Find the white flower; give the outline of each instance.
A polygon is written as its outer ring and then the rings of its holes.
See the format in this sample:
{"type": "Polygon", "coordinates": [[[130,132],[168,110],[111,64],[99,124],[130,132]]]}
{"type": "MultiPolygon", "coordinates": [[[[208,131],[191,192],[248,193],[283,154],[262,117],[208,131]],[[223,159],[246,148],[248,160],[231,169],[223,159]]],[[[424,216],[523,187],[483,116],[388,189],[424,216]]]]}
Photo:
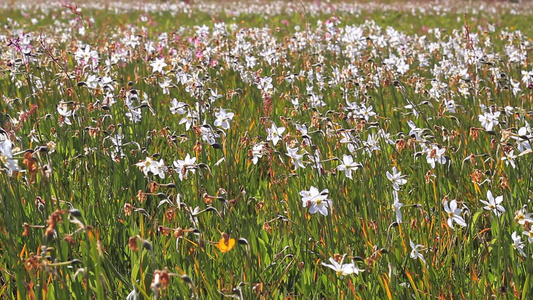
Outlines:
{"type": "Polygon", "coordinates": [[[505,152],[504,156],[500,159],[505,162],[505,163],[507,167],[510,163],[513,169],[516,168],[516,165],[514,160],[518,157],[514,154],[514,150],[512,150],[508,152],[505,152]]]}
{"type": "Polygon", "coordinates": [[[229,129],[230,125],[229,121],[234,117],[234,113],[230,112],[226,112],[226,110],[221,108],[218,112],[215,113],[215,117],[218,118],[214,121],[214,125],[218,127],[222,127],[225,130],[229,129]]]}
{"type": "Polygon", "coordinates": [[[281,136],[285,130],[285,127],[279,127],[279,128],[273,123],[272,122],[271,128],[267,129],[268,137],[267,136],[267,141],[272,141],[274,146],[276,146],[279,141],[281,137],[281,136]]]}
{"type": "Polygon", "coordinates": [[[292,148],[287,145],[287,153],[286,155],[290,157],[293,165],[295,166],[295,171],[299,168],[304,168],[305,170],[305,165],[302,160],[302,159],[304,156],[304,154],[298,154],[298,148],[292,148]]]}
{"type": "Polygon", "coordinates": [[[171,105],[170,110],[172,114],[184,115],[183,114],[187,113],[188,104],[187,106],[187,104],[183,102],[179,102],[174,98],[171,103],[171,105]]]}
{"type": "Polygon", "coordinates": [[[532,213],[526,213],[525,209],[523,208],[519,210],[515,212],[515,215],[514,220],[518,222],[521,225],[525,225],[526,221],[528,223],[533,223],[532,213]]]}
{"type": "Polygon", "coordinates": [[[448,216],[447,223],[450,228],[455,229],[453,226],[453,222],[454,222],[463,227],[467,225],[465,221],[461,215],[462,209],[458,209],[457,206],[457,200],[453,200],[448,203],[448,201],[444,201],[444,208],[447,215],[448,216]]]}
{"type": "Polygon", "coordinates": [[[260,157],[261,158],[263,155],[264,143],[258,143],[253,146],[252,153],[252,160],[253,164],[257,164],[260,157]]]}
{"type": "Polygon", "coordinates": [[[12,176],[15,171],[21,171],[20,167],[18,165],[18,161],[14,159],[13,160],[12,146],[12,142],[3,135],[1,135],[0,138],[4,139],[0,141],[0,164],[2,164],[7,168],[7,172],[8,176],[12,176]]]}
{"type": "Polygon", "coordinates": [[[328,259],[330,260],[331,264],[322,263],[322,265],[330,268],[334,270],[338,276],[344,276],[354,274],[359,274],[359,272],[363,272],[364,270],[359,269],[354,263],[344,264],[343,263],[344,259],[346,255],[344,255],[340,263],[339,263],[333,258],[328,259]]]}
{"type": "Polygon", "coordinates": [[[409,135],[415,137],[415,138],[417,141],[422,139],[421,136],[423,129],[417,127],[413,121],[410,120],[407,122],[410,128],[410,130],[409,135]]]}
{"type": "Polygon", "coordinates": [[[527,236],[528,237],[528,241],[529,243],[533,243],[533,228],[532,228],[528,231],[523,231],[523,234],[527,236]]]}
{"type": "Polygon", "coordinates": [[[519,251],[519,254],[525,257],[526,255],[523,249],[525,246],[521,239],[521,236],[518,235],[516,231],[512,233],[512,237],[513,243],[512,245],[515,250],[519,251]]]}
{"type": "Polygon", "coordinates": [[[491,191],[487,191],[487,197],[488,201],[481,200],[479,201],[486,205],[484,208],[486,210],[491,210],[499,217],[502,213],[506,212],[505,208],[501,205],[500,204],[503,200],[503,196],[498,196],[494,198],[491,191]]]}
{"type": "Polygon", "coordinates": [[[156,58],[154,62],[150,63],[153,69],[152,73],[158,72],[162,73],[163,72],[163,68],[167,66],[167,65],[164,61],[164,59],[162,59],[156,58]]]}
{"type": "Polygon", "coordinates": [[[60,116],[63,117],[63,122],[68,125],[72,125],[72,124],[69,118],[73,114],[72,110],[68,110],[67,104],[65,103],[61,103],[57,106],[57,110],[60,116]]]}
{"type": "Polygon", "coordinates": [[[178,160],[173,162],[175,169],[178,173],[181,181],[186,180],[189,171],[194,174],[196,170],[196,157],[191,158],[189,154],[187,154],[184,160],[178,160]]]}
{"type": "Polygon", "coordinates": [[[395,190],[393,190],[393,200],[394,198],[393,207],[394,208],[396,215],[396,221],[397,223],[401,223],[403,219],[402,220],[402,215],[401,208],[402,208],[404,204],[400,202],[398,195],[398,192],[395,190]]]}
{"type": "Polygon", "coordinates": [[[426,156],[427,162],[432,166],[430,167],[435,168],[435,162],[437,162],[441,164],[445,164],[446,162],[446,158],[444,154],[446,150],[445,148],[439,148],[438,146],[434,145],[433,145],[431,149],[426,149],[427,154],[427,158],[426,156]]]}
{"type": "Polygon", "coordinates": [[[415,245],[410,239],[410,246],[412,250],[410,254],[410,257],[413,259],[420,259],[425,264],[426,262],[423,256],[419,251],[425,249],[425,246],[418,244],[420,245],[415,245]]]}
{"type": "Polygon", "coordinates": [[[186,126],[186,130],[188,131],[191,127],[197,118],[197,116],[196,111],[190,110],[189,110],[188,114],[180,120],[179,124],[185,124],[186,126]]]}
{"type": "Polygon", "coordinates": [[[407,180],[403,178],[407,176],[405,175],[401,175],[401,172],[398,172],[397,168],[394,166],[392,170],[393,171],[392,175],[391,173],[387,171],[386,174],[387,178],[391,181],[394,190],[400,190],[400,186],[406,184],[407,182],[407,180]]]}
{"type": "Polygon", "coordinates": [[[340,171],[344,171],[347,178],[353,179],[352,176],[352,171],[356,171],[360,166],[361,168],[361,164],[354,162],[353,157],[350,155],[343,155],[343,164],[338,165],[337,168],[340,171]]]}
{"type": "Polygon", "coordinates": [[[209,125],[202,125],[200,128],[201,135],[202,139],[203,140],[210,145],[212,145],[216,143],[216,138],[219,138],[220,136],[219,134],[214,131],[213,130],[209,125]]]}
{"type": "Polygon", "coordinates": [[[329,215],[328,214],[328,208],[331,204],[331,200],[327,199],[329,192],[327,188],[320,192],[316,187],[311,186],[310,191],[302,191],[299,193],[302,198],[302,202],[304,207],[308,207],[311,214],[318,212],[325,216],[329,215]]]}
{"type": "Polygon", "coordinates": [[[445,103],[446,110],[447,110],[451,113],[456,113],[455,104],[454,100],[449,100],[448,102],[445,98],[443,101],[444,105],[445,103]]]}
{"type": "Polygon", "coordinates": [[[499,110],[498,112],[492,113],[485,113],[482,115],[478,115],[479,120],[481,124],[485,129],[485,130],[490,131],[492,130],[494,126],[499,124],[498,118],[500,114],[499,110]]]}
{"type": "Polygon", "coordinates": [[[156,175],[157,175],[162,179],[164,179],[167,168],[164,163],[163,159],[162,158],[159,162],[154,160],[150,157],[148,157],[144,160],[134,165],[138,166],[141,170],[147,177],[149,173],[156,175]]]}

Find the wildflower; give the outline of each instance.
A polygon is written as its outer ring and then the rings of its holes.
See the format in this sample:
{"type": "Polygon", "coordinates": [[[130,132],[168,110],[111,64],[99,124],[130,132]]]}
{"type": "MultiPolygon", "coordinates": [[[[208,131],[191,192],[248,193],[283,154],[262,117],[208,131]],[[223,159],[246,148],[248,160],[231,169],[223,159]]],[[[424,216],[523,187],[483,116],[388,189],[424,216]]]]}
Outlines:
{"type": "Polygon", "coordinates": [[[433,145],[431,149],[426,149],[427,155],[426,159],[429,164],[430,164],[432,168],[435,168],[435,162],[437,162],[441,164],[445,164],[446,162],[446,158],[444,155],[446,149],[442,148],[437,147],[439,146],[433,145]]]}
{"type": "Polygon", "coordinates": [[[188,105],[187,104],[183,102],[178,102],[175,98],[171,101],[171,105],[170,110],[172,114],[175,114],[182,115],[186,113],[187,113],[187,109],[188,105]]]}
{"type": "Polygon", "coordinates": [[[457,201],[453,200],[448,203],[448,201],[444,201],[444,205],[445,213],[446,211],[448,217],[447,222],[448,226],[454,229],[453,224],[454,221],[459,225],[463,227],[467,225],[465,221],[461,215],[462,209],[458,209],[457,206],[457,201]]]}
{"type": "Polygon", "coordinates": [[[156,58],[154,62],[150,63],[150,64],[152,67],[153,68],[152,73],[160,72],[161,73],[163,72],[163,68],[167,66],[167,65],[164,61],[164,59],[162,59],[156,58]]]}
{"type": "Polygon", "coordinates": [[[407,122],[410,128],[409,136],[410,134],[410,136],[415,138],[418,142],[418,140],[422,140],[421,135],[423,131],[423,129],[417,127],[413,121],[410,120],[407,122]]]}
{"type": "MultiPolygon", "coordinates": [[[[6,136],[4,140],[0,140],[0,163],[4,165],[7,169],[7,175],[12,176],[14,171],[21,171],[20,167],[18,165],[18,161],[14,159],[13,160],[12,145],[13,145],[11,141],[6,136]]],[[[4,135],[0,135],[0,138],[4,138],[4,135]]]]}
{"type": "Polygon", "coordinates": [[[361,164],[354,162],[353,157],[350,155],[343,155],[343,164],[337,166],[338,171],[344,171],[347,178],[353,179],[352,176],[352,171],[356,171],[358,168],[362,166],[361,164]]]}
{"type": "Polygon", "coordinates": [[[318,210],[322,215],[327,216],[328,214],[328,208],[331,204],[331,200],[327,199],[329,192],[327,188],[320,192],[316,187],[311,186],[310,191],[300,191],[300,196],[302,196],[302,202],[304,207],[308,207],[311,214],[315,214],[318,210]]]}
{"type": "Polygon", "coordinates": [[[491,191],[487,191],[487,197],[488,201],[481,200],[479,201],[486,205],[484,208],[486,210],[491,210],[499,217],[502,213],[506,212],[505,208],[501,205],[500,204],[503,200],[503,196],[498,196],[494,198],[491,191]]]}
{"type": "Polygon", "coordinates": [[[511,165],[514,170],[516,167],[515,161],[514,160],[518,157],[514,154],[514,150],[512,150],[508,152],[505,152],[504,156],[500,159],[503,161],[504,161],[506,166],[511,165]]]}
{"type": "Polygon", "coordinates": [[[517,231],[513,232],[511,237],[512,237],[513,242],[512,245],[515,250],[519,251],[519,254],[525,257],[526,255],[523,249],[525,246],[521,239],[521,236],[517,235],[517,231]]]}
{"type": "Polygon", "coordinates": [[[417,245],[416,246],[412,240],[410,240],[410,246],[412,250],[411,249],[410,257],[413,259],[420,259],[425,265],[426,263],[426,262],[423,256],[419,251],[425,248],[425,246],[419,244],[417,245]]]}
{"type": "Polygon", "coordinates": [[[185,124],[186,126],[186,130],[188,131],[193,124],[196,119],[198,118],[197,115],[199,115],[195,112],[197,111],[189,110],[188,115],[183,118],[180,120],[179,124],[185,124]]]}
{"type": "Polygon", "coordinates": [[[403,178],[407,176],[405,175],[401,175],[401,172],[398,172],[398,171],[396,167],[393,167],[392,171],[393,171],[392,175],[391,173],[387,171],[386,174],[387,177],[391,182],[393,186],[393,189],[397,191],[400,190],[400,186],[406,184],[407,182],[407,180],[403,178]]]}
{"type": "Polygon", "coordinates": [[[305,164],[302,161],[304,154],[298,154],[298,148],[292,148],[288,146],[287,147],[287,153],[286,155],[290,157],[292,160],[292,162],[295,167],[295,171],[299,168],[305,168],[305,164]]]}
{"type": "Polygon", "coordinates": [[[150,173],[157,175],[162,179],[166,178],[165,177],[165,172],[167,168],[164,164],[164,162],[162,158],[159,162],[154,160],[150,157],[147,157],[145,160],[140,162],[134,165],[138,166],[145,175],[146,177],[150,173]]]}
{"type": "Polygon", "coordinates": [[[263,155],[264,143],[258,143],[253,146],[252,153],[252,160],[253,164],[257,164],[260,157],[261,158],[263,155]]]}
{"type": "Polygon", "coordinates": [[[359,110],[359,115],[367,121],[369,121],[369,118],[374,116],[377,114],[371,110],[374,108],[371,106],[367,107],[363,104],[362,104],[359,110]]]}
{"type": "Polygon", "coordinates": [[[268,134],[267,141],[272,141],[274,146],[276,146],[279,141],[281,136],[285,130],[285,127],[275,127],[277,126],[273,123],[272,122],[271,128],[267,129],[268,134]]]}
{"type": "Polygon", "coordinates": [[[159,294],[160,290],[163,290],[167,288],[169,284],[170,278],[170,274],[169,274],[167,269],[162,270],[155,270],[152,282],[150,286],[152,290],[153,290],[155,294],[159,294]]]}
{"type": "Polygon", "coordinates": [[[358,274],[364,270],[360,269],[353,263],[343,264],[344,259],[347,255],[344,255],[341,260],[342,261],[338,262],[332,257],[328,260],[332,263],[330,264],[322,263],[322,265],[330,268],[334,270],[338,276],[344,276],[354,274],[358,274]]]}
{"type": "Polygon", "coordinates": [[[203,125],[200,127],[200,131],[202,139],[203,140],[210,145],[212,145],[216,143],[216,138],[218,138],[221,136],[215,132],[209,125],[203,125]]]}
{"type": "Polygon", "coordinates": [[[64,123],[68,125],[72,125],[71,121],[70,121],[69,117],[71,117],[73,113],[70,109],[69,111],[66,103],[60,103],[57,107],[57,112],[59,113],[60,117],[60,123],[61,125],[64,123]]]}
{"type": "Polygon", "coordinates": [[[189,154],[187,154],[184,160],[178,160],[173,162],[175,169],[178,173],[181,181],[186,180],[189,171],[194,174],[196,170],[196,157],[191,158],[189,154]]]}
{"type": "Polygon", "coordinates": [[[393,190],[393,200],[394,198],[393,207],[394,208],[396,215],[396,221],[397,223],[401,223],[403,221],[401,209],[402,208],[404,204],[400,202],[398,195],[398,192],[395,190],[393,190]]]}
{"type": "Polygon", "coordinates": [[[530,228],[529,231],[523,231],[523,234],[527,236],[528,237],[528,241],[529,243],[533,243],[533,228],[530,228]]]}
{"type": "Polygon", "coordinates": [[[134,289],[127,295],[126,300],[138,300],[139,298],[139,294],[136,289],[136,287],[134,284],[134,289]]]}
{"type": "Polygon", "coordinates": [[[366,148],[364,149],[371,155],[372,155],[372,151],[377,151],[381,150],[379,143],[378,136],[375,134],[369,134],[367,141],[363,141],[363,145],[364,144],[366,148]]]}
{"type": "Polygon", "coordinates": [[[485,130],[490,131],[494,128],[493,127],[499,124],[498,118],[500,114],[499,110],[498,112],[492,113],[484,113],[483,115],[479,115],[478,117],[481,124],[485,129],[485,130]]]}
{"type": "Polygon", "coordinates": [[[221,108],[218,112],[215,113],[215,117],[218,118],[214,121],[214,125],[218,127],[221,127],[226,130],[230,128],[230,124],[229,121],[234,117],[234,113],[230,112],[225,112],[227,111],[221,108]]]}
{"type": "Polygon", "coordinates": [[[456,113],[456,108],[454,100],[449,100],[448,102],[445,98],[443,101],[444,105],[445,103],[446,110],[450,112],[451,113],[456,113]]]}
{"type": "Polygon", "coordinates": [[[526,213],[525,209],[523,208],[515,212],[515,216],[514,220],[520,224],[520,225],[524,225],[527,223],[533,223],[532,213],[526,213]]]}
{"type": "Polygon", "coordinates": [[[235,245],[235,239],[231,238],[230,237],[228,234],[224,233],[223,232],[222,237],[217,244],[214,245],[223,253],[229,252],[235,245]]]}

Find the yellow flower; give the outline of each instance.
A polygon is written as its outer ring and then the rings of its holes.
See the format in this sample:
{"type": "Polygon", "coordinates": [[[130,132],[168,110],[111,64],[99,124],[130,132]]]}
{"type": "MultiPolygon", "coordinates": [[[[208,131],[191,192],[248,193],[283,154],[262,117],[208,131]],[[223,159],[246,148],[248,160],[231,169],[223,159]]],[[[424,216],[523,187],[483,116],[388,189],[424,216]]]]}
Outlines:
{"type": "Polygon", "coordinates": [[[235,243],[235,239],[231,238],[229,238],[229,235],[223,232],[222,237],[217,244],[214,245],[223,253],[225,253],[229,251],[234,247],[235,243]]]}

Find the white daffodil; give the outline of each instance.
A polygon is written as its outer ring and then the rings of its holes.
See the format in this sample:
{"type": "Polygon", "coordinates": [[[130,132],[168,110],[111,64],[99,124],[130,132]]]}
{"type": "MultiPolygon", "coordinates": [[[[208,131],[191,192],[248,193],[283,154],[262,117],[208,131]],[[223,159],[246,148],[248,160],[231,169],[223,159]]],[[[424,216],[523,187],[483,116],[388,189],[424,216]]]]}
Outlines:
{"type": "Polygon", "coordinates": [[[403,185],[407,183],[407,180],[403,177],[406,177],[406,175],[401,175],[401,172],[398,171],[396,167],[393,167],[392,172],[393,170],[392,175],[388,170],[386,173],[387,178],[391,181],[394,190],[400,190],[401,185],[403,185]]]}
{"type": "Polygon", "coordinates": [[[263,143],[258,143],[253,146],[252,153],[252,160],[253,164],[257,164],[260,157],[261,159],[262,155],[263,157],[264,145],[263,143]]]}
{"type": "Polygon", "coordinates": [[[310,191],[302,191],[299,193],[302,198],[302,202],[304,207],[308,207],[310,213],[313,214],[319,211],[322,215],[327,216],[328,214],[328,207],[331,206],[331,200],[327,199],[329,192],[327,188],[320,192],[316,187],[311,186],[310,191]]]}
{"type": "Polygon", "coordinates": [[[480,198],[480,202],[486,205],[484,208],[486,210],[490,210],[494,212],[498,217],[503,213],[506,212],[505,208],[501,205],[500,205],[503,200],[503,196],[498,196],[494,198],[491,191],[489,191],[491,190],[487,191],[487,197],[488,201],[482,200],[480,198]]]}
{"type": "Polygon", "coordinates": [[[163,68],[167,66],[167,65],[164,61],[164,59],[162,59],[156,58],[154,62],[150,63],[150,67],[151,65],[153,69],[152,72],[153,73],[159,72],[161,73],[163,72],[163,68]]]}
{"type": "Polygon", "coordinates": [[[272,141],[273,145],[276,146],[282,136],[283,132],[285,131],[285,127],[275,127],[277,126],[273,123],[272,122],[271,128],[267,129],[268,136],[267,137],[267,141],[272,141]]]}
{"type": "Polygon", "coordinates": [[[394,198],[393,207],[394,208],[396,215],[396,221],[397,223],[401,223],[403,220],[401,209],[404,205],[404,204],[400,202],[398,194],[398,191],[394,190],[393,191],[393,200],[394,198]]]}
{"type": "Polygon", "coordinates": [[[221,108],[218,112],[215,113],[215,117],[217,118],[214,122],[214,126],[220,127],[226,130],[230,128],[230,122],[234,116],[234,113],[230,112],[228,112],[224,109],[221,108]]]}
{"type": "Polygon", "coordinates": [[[504,161],[506,166],[511,165],[514,170],[516,167],[515,161],[514,160],[518,157],[514,154],[514,150],[512,150],[508,152],[505,152],[504,156],[500,159],[503,161],[504,161]]]}
{"type": "Polygon", "coordinates": [[[528,241],[529,243],[533,243],[533,228],[532,228],[528,231],[523,231],[523,235],[526,235],[528,237],[528,241]]]}
{"type": "Polygon", "coordinates": [[[519,252],[519,254],[525,257],[526,255],[523,249],[525,246],[521,239],[521,236],[517,234],[516,230],[515,232],[513,232],[511,237],[512,237],[513,242],[512,244],[513,248],[519,252]]]}
{"type": "Polygon", "coordinates": [[[423,255],[418,251],[425,249],[425,246],[420,244],[416,245],[414,243],[411,239],[410,242],[410,246],[412,250],[411,249],[410,257],[413,259],[420,259],[425,265],[426,263],[426,262],[423,255]]]}
{"type": "Polygon", "coordinates": [[[500,115],[500,111],[493,113],[485,113],[482,115],[478,115],[479,120],[481,124],[485,129],[485,130],[490,131],[494,128],[493,127],[499,124],[498,118],[500,115]]]}
{"type": "Polygon", "coordinates": [[[322,265],[330,268],[334,270],[338,276],[344,276],[354,274],[360,274],[358,273],[365,271],[361,269],[360,269],[353,263],[343,264],[344,259],[346,255],[344,255],[340,263],[335,260],[333,257],[328,260],[332,263],[330,264],[322,263],[322,265]]]}
{"type": "Polygon", "coordinates": [[[147,176],[151,173],[158,176],[162,179],[164,179],[167,168],[164,163],[163,159],[162,158],[159,162],[157,161],[152,159],[152,157],[147,157],[145,160],[140,162],[136,164],[135,165],[139,167],[143,173],[147,176]]]}
{"type": "Polygon", "coordinates": [[[352,176],[352,171],[356,171],[358,168],[362,166],[361,164],[354,162],[353,157],[350,155],[343,155],[343,164],[338,165],[337,168],[340,171],[344,171],[347,178],[353,179],[352,176]]]}
{"type": "Polygon", "coordinates": [[[517,224],[524,225],[525,225],[526,221],[528,223],[533,223],[533,217],[531,213],[527,213],[524,208],[521,209],[515,212],[515,215],[514,220],[519,223],[517,224]]]}
{"type": "Polygon", "coordinates": [[[295,171],[299,168],[304,168],[305,170],[305,165],[302,160],[302,159],[304,156],[304,154],[298,154],[298,148],[292,148],[288,146],[287,147],[287,153],[286,155],[290,157],[293,165],[295,166],[295,171]]]}
{"type": "Polygon", "coordinates": [[[445,201],[444,204],[444,208],[447,215],[448,216],[447,223],[450,228],[455,229],[453,225],[454,222],[463,227],[467,225],[465,221],[461,215],[462,209],[457,208],[457,201],[455,200],[449,201],[451,202],[445,201]]]}
{"type": "Polygon", "coordinates": [[[434,145],[430,149],[426,149],[427,155],[426,159],[429,164],[430,164],[432,168],[435,168],[435,163],[437,162],[440,164],[445,164],[447,160],[444,154],[446,150],[445,148],[439,148],[438,146],[434,145]]]}
{"type": "Polygon", "coordinates": [[[184,160],[178,160],[173,162],[174,167],[177,172],[178,172],[180,180],[182,181],[187,179],[187,176],[189,171],[194,174],[196,170],[196,157],[191,158],[189,154],[187,154],[184,160]]]}

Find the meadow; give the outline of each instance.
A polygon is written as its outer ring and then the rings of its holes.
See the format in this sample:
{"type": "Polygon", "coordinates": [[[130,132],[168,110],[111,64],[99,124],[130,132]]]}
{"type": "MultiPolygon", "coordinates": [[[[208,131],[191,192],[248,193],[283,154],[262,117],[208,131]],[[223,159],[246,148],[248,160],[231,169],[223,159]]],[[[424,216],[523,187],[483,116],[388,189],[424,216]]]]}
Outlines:
{"type": "Polygon", "coordinates": [[[52,1],[29,4],[15,1],[0,6],[0,299],[531,299],[533,295],[533,233],[531,120],[533,116],[532,3],[393,1],[358,3],[311,1],[183,2],[159,1],[148,3],[99,1],[73,4],[52,1]]]}

